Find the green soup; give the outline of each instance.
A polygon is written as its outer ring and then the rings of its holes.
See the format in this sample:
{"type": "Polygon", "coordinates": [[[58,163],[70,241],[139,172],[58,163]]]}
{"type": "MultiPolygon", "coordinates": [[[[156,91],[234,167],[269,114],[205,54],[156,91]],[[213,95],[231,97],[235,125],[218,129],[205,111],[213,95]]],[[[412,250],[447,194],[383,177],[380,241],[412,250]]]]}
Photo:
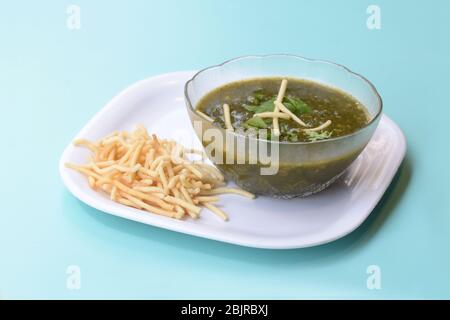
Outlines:
{"type": "MultiPolygon", "coordinates": [[[[347,135],[366,125],[368,121],[367,113],[363,105],[353,97],[343,91],[310,81],[298,79],[288,79],[288,86],[282,103],[311,128],[318,126],[331,119],[331,125],[325,129],[311,134],[293,120],[279,119],[280,141],[295,142],[303,142],[314,141],[347,135]]],[[[277,95],[282,78],[259,78],[234,82],[215,89],[200,100],[196,109],[211,117],[216,125],[225,128],[223,109],[223,104],[227,103],[230,107],[232,124],[235,129],[242,132],[252,132],[259,129],[269,129],[269,135],[273,127],[271,118],[258,118],[257,114],[263,112],[269,112],[274,110],[274,101],[277,95]]]]}

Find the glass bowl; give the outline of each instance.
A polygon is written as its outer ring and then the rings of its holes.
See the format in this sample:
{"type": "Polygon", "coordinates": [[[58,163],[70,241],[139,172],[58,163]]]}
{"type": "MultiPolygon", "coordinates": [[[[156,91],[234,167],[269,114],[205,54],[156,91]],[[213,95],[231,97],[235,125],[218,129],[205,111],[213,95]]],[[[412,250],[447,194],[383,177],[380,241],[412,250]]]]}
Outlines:
{"type": "Polygon", "coordinates": [[[257,194],[280,198],[304,197],[323,190],[339,178],[362,151],[374,133],[382,114],[382,100],[375,87],[366,79],[343,66],[323,60],[315,60],[293,55],[277,54],[273,55],[240,57],[199,71],[185,84],[185,99],[188,113],[196,133],[213,163],[222,171],[226,178],[233,181],[243,189],[257,194]],[[306,79],[337,88],[353,96],[366,107],[369,118],[367,125],[348,135],[312,142],[283,142],[259,139],[236,132],[231,132],[215,125],[197,113],[195,109],[200,99],[217,87],[236,81],[262,77],[280,77],[306,79]],[[277,162],[273,161],[269,164],[259,159],[255,162],[248,160],[259,156],[261,148],[266,148],[272,154],[276,154],[277,162]],[[213,141],[221,139],[221,143],[216,143],[213,152],[209,147],[213,141]],[[256,142],[259,148],[253,148],[256,142]]]}

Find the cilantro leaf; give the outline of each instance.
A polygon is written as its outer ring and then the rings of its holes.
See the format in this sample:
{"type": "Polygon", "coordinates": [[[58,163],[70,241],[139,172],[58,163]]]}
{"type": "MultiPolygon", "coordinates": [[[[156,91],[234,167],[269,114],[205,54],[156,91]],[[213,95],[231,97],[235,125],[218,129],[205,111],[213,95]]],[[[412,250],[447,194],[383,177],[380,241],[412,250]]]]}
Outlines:
{"type": "Polygon", "coordinates": [[[298,134],[294,132],[289,132],[285,135],[287,135],[287,140],[291,142],[298,142],[298,134]]]}
{"type": "Polygon", "coordinates": [[[265,121],[261,118],[256,116],[257,117],[253,117],[247,120],[244,125],[248,127],[248,126],[257,128],[262,129],[264,129],[268,127],[268,126],[265,121]]]}
{"type": "Polygon", "coordinates": [[[265,93],[264,89],[259,89],[257,90],[256,90],[252,93],[253,97],[254,97],[259,100],[264,100],[267,96],[266,91],[265,93]]]}
{"type": "Polygon", "coordinates": [[[275,107],[274,103],[275,99],[276,98],[272,98],[268,100],[259,105],[255,110],[255,113],[269,112],[273,112],[275,107]]]}
{"type": "Polygon", "coordinates": [[[312,111],[310,106],[300,99],[296,98],[288,97],[284,97],[283,102],[284,100],[284,105],[292,112],[298,116],[302,114],[309,113],[312,111]]]}
{"type": "Polygon", "coordinates": [[[332,132],[325,131],[319,132],[321,133],[314,131],[305,131],[305,135],[306,134],[309,141],[311,142],[315,142],[315,141],[327,139],[331,137],[332,133],[332,132]]]}
{"type": "Polygon", "coordinates": [[[251,112],[255,112],[256,110],[259,106],[255,105],[243,104],[243,106],[246,110],[251,112]]]}

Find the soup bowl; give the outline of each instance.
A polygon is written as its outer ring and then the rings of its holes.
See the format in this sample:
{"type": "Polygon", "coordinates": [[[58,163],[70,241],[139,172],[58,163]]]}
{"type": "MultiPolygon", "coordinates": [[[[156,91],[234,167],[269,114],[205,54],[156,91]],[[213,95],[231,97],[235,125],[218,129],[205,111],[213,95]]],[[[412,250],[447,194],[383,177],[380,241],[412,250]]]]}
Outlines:
{"type": "Polygon", "coordinates": [[[219,168],[226,178],[233,181],[243,189],[257,194],[279,198],[304,197],[323,190],[339,178],[367,145],[377,126],[382,112],[382,100],[376,89],[366,78],[351,71],[345,67],[328,61],[309,59],[294,55],[278,54],[272,55],[239,57],[204,69],[195,74],[185,85],[185,99],[188,113],[194,129],[211,161],[219,168]],[[350,134],[312,142],[287,142],[260,138],[240,132],[223,129],[197,112],[196,107],[199,101],[212,90],[232,82],[263,77],[281,77],[303,79],[339,89],[355,98],[365,107],[368,119],[367,124],[350,134]]]}

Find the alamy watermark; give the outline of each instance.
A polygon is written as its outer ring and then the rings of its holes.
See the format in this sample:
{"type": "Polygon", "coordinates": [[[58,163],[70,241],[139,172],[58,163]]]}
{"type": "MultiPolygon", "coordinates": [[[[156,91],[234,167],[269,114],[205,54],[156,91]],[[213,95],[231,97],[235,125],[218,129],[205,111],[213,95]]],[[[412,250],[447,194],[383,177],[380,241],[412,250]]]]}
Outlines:
{"type": "Polygon", "coordinates": [[[77,265],[69,265],[66,269],[66,273],[67,277],[66,280],[66,288],[69,290],[80,290],[81,288],[81,270],[79,266],[77,265]]]}
{"type": "Polygon", "coordinates": [[[366,270],[366,273],[370,276],[368,276],[366,281],[366,285],[369,290],[380,290],[381,288],[381,268],[377,265],[369,265],[366,270]]]}
{"type": "Polygon", "coordinates": [[[203,121],[194,120],[193,125],[195,131],[204,145],[204,149],[207,157],[211,159],[216,164],[241,164],[260,165],[260,175],[274,175],[278,173],[279,167],[279,136],[271,134],[268,129],[261,129],[250,132],[238,131],[234,132],[213,127],[203,129],[203,121]]]}
{"type": "Polygon", "coordinates": [[[381,28],[381,8],[377,5],[371,5],[367,7],[366,12],[369,15],[366,21],[366,25],[369,30],[380,30],[381,28]]]}
{"type": "Polygon", "coordinates": [[[66,27],[71,31],[80,30],[81,28],[81,10],[80,6],[71,4],[73,5],[71,5],[67,6],[66,11],[67,16],[66,21],[66,27]]]}

